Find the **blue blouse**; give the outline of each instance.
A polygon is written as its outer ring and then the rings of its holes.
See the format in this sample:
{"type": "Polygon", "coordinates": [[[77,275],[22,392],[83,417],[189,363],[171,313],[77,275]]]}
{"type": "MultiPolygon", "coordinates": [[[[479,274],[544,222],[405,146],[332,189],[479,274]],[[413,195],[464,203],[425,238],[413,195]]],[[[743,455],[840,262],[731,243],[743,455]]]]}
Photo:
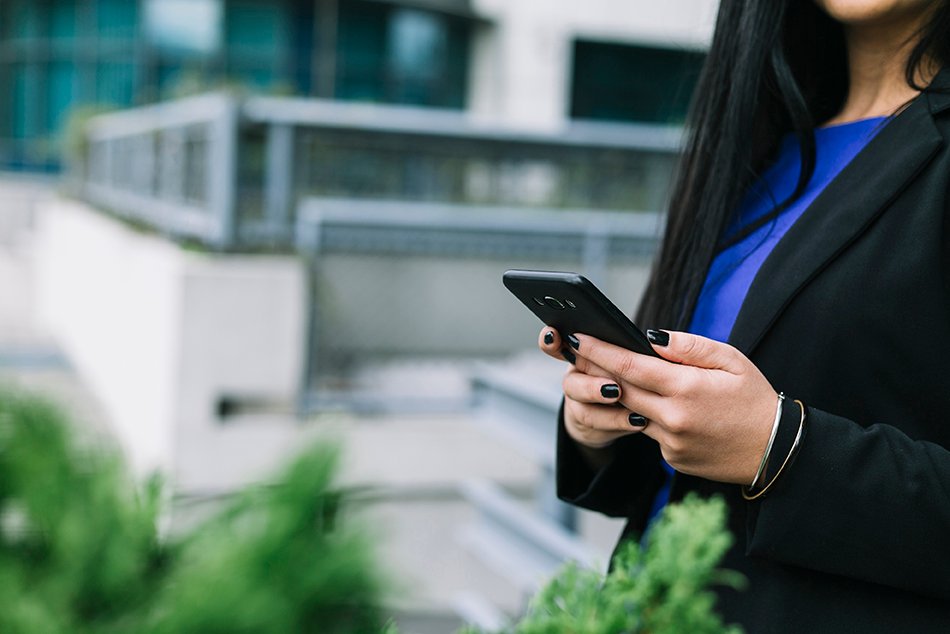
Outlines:
{"type": "MultiPolygon", "coordinates": [[[[718,253],[712,262],[692,316],[688,331],[723,342],[727,341],[747,293],[759,269],[778,242],[821,192],[878,132],[886,121],[885,117],[878,117],[815,129],[816,162],[814,171],[803,193],[777,216],[735,243],[718,253]]],[[[796,138],[790,134],[782,139],[775,161],[749,190],[724,235],[726,241],[786,200],[794,191],[799,179],[801,164],[801,152],[796,138]]],[[[670,481],[673,470],[664,460],[663,464],[668,474],[666,483],[657,494],[650,514],[652,520],[668,502],[670,481]]]]}
{"type": "MultiPolygon", "coordinates": [[[[721,251],[712,262],[692,316],[689,332],[724,342],[728,340],[739,311],[754,278],[765,260],[779,241],[820,193],[880,130],[885,119],[878,117],[815,129],[816,161],[814,172],[803,193],[776,217],[737,243],[721,251]]],[[[727,239],[773,209],[793,193],[799,179],[801,155],[797,139],[787,134],[782,141],[775,162],[750,189],[724,234],[727,239]]]]}

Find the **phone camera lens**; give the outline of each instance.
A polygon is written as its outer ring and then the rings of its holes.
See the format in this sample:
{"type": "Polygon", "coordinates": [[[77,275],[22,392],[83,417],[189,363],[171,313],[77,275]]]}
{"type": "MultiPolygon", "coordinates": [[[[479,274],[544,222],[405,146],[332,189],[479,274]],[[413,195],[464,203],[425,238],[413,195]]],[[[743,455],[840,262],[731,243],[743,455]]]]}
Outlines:
{"type": "Polygon", "coordinates": [[[533,301],[538,305],[542,307],[546,305],[544,300],[541,299],[537,297],[532,297],[533,301]]]}
{"type": "Polygon", "coordinates": [[[564,304],[557,299],[549,296],[547,296],[543,299],[545,303],[552,308],[559,310],[563,310],[565,308],[564,304]]]}

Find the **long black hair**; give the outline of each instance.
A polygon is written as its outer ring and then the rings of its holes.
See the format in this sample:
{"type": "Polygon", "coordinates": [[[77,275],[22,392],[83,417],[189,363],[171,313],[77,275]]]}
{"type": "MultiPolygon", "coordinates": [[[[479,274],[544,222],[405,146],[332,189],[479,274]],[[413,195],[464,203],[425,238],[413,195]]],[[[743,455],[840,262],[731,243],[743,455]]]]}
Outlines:
{"type": "MultiPolygon", "coordinates": [[[[636,318],[643,327],[682,329],[687,326],[710,264],[720,247],[722,233],[747,188],[762,171],[785,133],[795,133],[801,148],[802,162],[799,181],[790,199],[779,204],[775,212],[799,196],[813,173],[815,161],[814,127],[832,117],[843,107],[848,85],[847,54],[843,27],[809,0],[721,0],[711,47],[696,87],[687,122],[687,138],[673,186],[665,234],[636,318]]],[[[941,67],[950,62],[950,1],[943,0],[923,27],[906,65],[906,81],[917,89],[918,73],[929,56],[941,67]]]]}

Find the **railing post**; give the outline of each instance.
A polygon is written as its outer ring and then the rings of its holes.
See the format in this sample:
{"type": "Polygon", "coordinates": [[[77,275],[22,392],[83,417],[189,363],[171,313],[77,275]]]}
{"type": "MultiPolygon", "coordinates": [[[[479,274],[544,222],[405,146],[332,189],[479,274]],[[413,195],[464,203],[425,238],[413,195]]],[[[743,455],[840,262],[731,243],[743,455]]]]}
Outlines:
{"type": "Polygon", "coordinates": [[[320,304],[318,297],[320,272],[321,240],[321,224],[318,218],[313,222],[303,223],[296,221],[293,233],[296,250],[306,257],[307,292],[305,338],[305,355],[301,375],[297,412],[298,420],[304,420],[317,406],[314,387],[318,370],[317,360],[319,339],[318,328],[321,319],[319,314],[320,304]]]}
{"type": "Polygon", "coordinates": [[[133,159],[133,182],[137,191],[142,192],[147,196],[153,196],[156,189],[155,175],[157,162],[156,157],[157,149],[156,134],[147,132],[140,135],[136,142],[136,147],[133,159]]]}
{"type": "Polygon", "coordinates": [[[116,183],[115,170],[115,140],[109,139],[101,142],[102,153],[101,153],[103,165],[102,169],[103,179],[103,184],[109,187],[114,187],[116,183]]]}
{"type": "Polygon", "coordinates": [[[268,126],[266,145],[266,155],[264,181],[264,211],[268,232],[273,232],[269,238],[282,242],[290,239],[292,235],[291,216],[292,206],[294,157],[293,126],[283,123],[274,123],[268,126]]]}
{"type": "MultiPolygon", "coordinates": [[[[163,130],[161,134],[161,145],[159,151],[159,171],[160,177],[158,199],[170,202],[179,202],[184,200],[184,180],[183,176],[184,164],[184,132],[181,128],[170,127],[163,130]]],[[[108,184],[112,184],[111,176],[108,184]]]]}
{"type": "Polygon", "coordinates": [[[236,200],[239,121],[240,109],[239,103],[230,96],[222,95],[219,114],[210,125],[210,136],[208,145],[206,173],[208,180],[206,184],[208,194],[209,210],[216,220],[217,231],[213,241],[215,246],[223,251],[235,246],[237,238],[236,200]]]}

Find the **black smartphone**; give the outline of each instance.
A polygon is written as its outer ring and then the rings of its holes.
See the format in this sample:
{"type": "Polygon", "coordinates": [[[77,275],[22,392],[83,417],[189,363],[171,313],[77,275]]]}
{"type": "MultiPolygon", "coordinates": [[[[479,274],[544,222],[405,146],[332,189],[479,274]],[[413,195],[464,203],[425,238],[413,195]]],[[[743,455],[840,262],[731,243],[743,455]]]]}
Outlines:
{"type": "Polygon", "coordinates": [[[571,272],[523,270],[509,270],[503,274],[503,283],[522,303],[546,324],[556,329],[563,340],[571,333],[586,334],[641,354],[657,356],[645,334],[591,282],[581,275],[571,272]]]}

